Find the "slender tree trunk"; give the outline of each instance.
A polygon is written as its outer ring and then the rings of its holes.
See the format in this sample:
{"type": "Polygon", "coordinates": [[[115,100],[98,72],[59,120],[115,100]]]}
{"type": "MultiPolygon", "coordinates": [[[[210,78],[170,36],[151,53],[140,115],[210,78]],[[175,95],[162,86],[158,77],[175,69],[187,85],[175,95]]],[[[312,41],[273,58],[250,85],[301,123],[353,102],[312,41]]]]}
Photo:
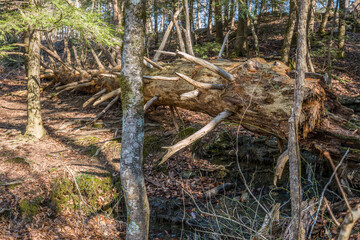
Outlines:
{"type": "MultiPolygon", "coordinates": [[[[238,56],[246,56],[247,54],[247,19],[246,14],[239,14],[238,23],[238,28],[236,33],[235,50],[238,56]]],[[[245,6],[243,0],[240,0],[239,3],[239,11],[241,11],[240,7],[245,6]]]]}
{"type": "Polygon", "coordinates": [[[295,0],[290,0],[290,10],[287,28],[286,31],[283,43],[281,55],[281,58],[284,63],[288,63],[291,44],[295,27],[296,19],[296,7],[295,0]]]}
{"type": "MultiPolygon", "coordinates": [[[[33,29],[30,26],[25,38],[24,43],[29,45],[26,50],[27,54],[25,63],[27,82],[27,122],[26,131],[25,135],[33,136],[37,138],[42,138],[46,133],[43,124],[41,114],[40,91],[40,52],[41,36],[41,32],[33,29]]],[[[32,0],[29,3],[33,5],[36,3],[32,0]]]]}
{"type": "Polygon", "coordinates": [[[144,240],[148,239],[150,209],[147,197],[143,173],[143,149],[144,127],[144,102],[142,72],[144,52],[145,22],[144,16],[145,6],[145,0],[140,1],[126,0],[125,16],[124,47],[122,57],[122,75],[121,79],[123,120],[122,131],[122,142],[120,166],[120,175],[127,208],[127,240],[144,240]]]}
{"type": "Polygon", "coordinates": [[[209,4],[208,17],[208,27],[207,32],[208,38],[212,33],[212,27],[213,11],[213,0],[209,0],[209,4]]]}
{"type": "Polygon", "coordinates": [[[155,0],[153,5],[154,17],[154,45],[157,46],[158,42],[158,16],[157,9],[158,11],[157,6],[155,0]]]}
{"type": "Polygon", "coordinates": [[[216,36],[216,40],[218,43],[222,43],[223,41],[224,36],[223,35],[223,26],[221,16],[222,15],[221,4],[219,0],[214,0],[215,8],[215,26],[216,36]]]}
{"type": "Polygon", "coordinates": [[[325,13],[323,15],[322,19],[319,29],[318,33],[323,34],[325,33],[325,29],[328,21],[328,19],[330,15],[331,9],[333,5],[333,0],[328,0],[328,1],[325,13]]]}
{"type": "MultiPolygon", "coordinates": [[[[182,35],[181,30],[177,22],[177,17],[176,19],[174,15],[172,16],[172,20],[174,24],[176,30],[178,42],[179,43],[180,51],[185,52],[185,46],[182,35]]],[[[179,12],[182,10],[178,9],[179,12]]]]}
{"type": "MultiPolygon", "coordinates": [[[[121,27],[121,15],[119,9],[119,5],[118,0],[112,0],[113,10],[113,22],[117,36],[120,37],[121,27]]],[[[113,48],[115,48],[116,56],[116,63],[119,65],[121,65],[121,47],[122,46],[118,45],[113,48]]],[[[120,42],[121,42],[120,38],[119,37],[120,42]]]]}
{"type": "Polygon", "coordinates": [[[344,50],[345,42],[345,35],[346,31],[345,26],[346,25],[345,20],[345,13],[346,15],[345,8],[345,0],[340,0],[339,5],[339,32],[338,39],[339,57],[343,58],[344,56],[345,58],[345,48],[344,50]]]}
{"type": "Polygon", "coordinates": [[[316,4],[316,0],[310,0],[310,4],[308,20],[308,35],[310,32],[310,34],[314,32],[315,18],[316,4]]]}
{"type": "Polygon", "coordinates": [[[289,136],[288,141],[289,163],[290,195],[291,193],[292,221],[291,235],[292,239],[299,240],[305,239],[305,234],[302,222],[301,221],[301,205],[302,201],[301,178],[301,163],[299,154],[300,150],[298,141],[299,131],[298,131],[304,96],[306,63],[307,45],[307,31],[306,29],[309,4],[308,0],[298,0],[299,11],[298,28],[297,53],[296,70],[297,70],[295,86],[295,101],[292,113],[289,119],[289,136]]]}
{"type": "Polygon", "coordinates": [[[238,3],[236,0],[233,0],[232,2],[230,16],[230,29],[235,29],[235,14],[238,3]]]}
{"type": "Polygon", "coordinates": [[[185,13],[186,31],[185,38],[186,36],[186,43],[187,51],[190,55],[194,55],[193,49],[192,46],[191,31],[191,27],[190,16],[189,9],[188,0],[184,0],[185,13]]]}
{"type": "Polygon", "coordinates": [[[200,0],[197,0],[197,28],[200,29],[201,27],[201,4],[200,0]]]}

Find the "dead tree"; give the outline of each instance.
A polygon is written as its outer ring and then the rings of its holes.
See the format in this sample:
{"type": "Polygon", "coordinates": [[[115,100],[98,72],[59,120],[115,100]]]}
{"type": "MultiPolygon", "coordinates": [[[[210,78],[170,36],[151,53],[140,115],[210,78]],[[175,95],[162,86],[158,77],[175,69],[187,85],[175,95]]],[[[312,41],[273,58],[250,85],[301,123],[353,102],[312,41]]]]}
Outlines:
{"type": "MultiPolygon", "coordinates": [[[[233,112],[226,119],[230,121],[241,122],[244,127],[251,131],[276,137],[280,142],[287,142],[289,130],[288,125],[288,120],[291,114],[291,107],[294,101],[293,97],[294,83],[293,74],[286,65],[278,61],[268,63],[264,60],[259,58],[249,60],[245,62],[217,62],[211,63],[182,52],[169,53],[187,60],[189,62],[175,62],[161,70],[157,68],[146,69],[144,73],[144,96],[146,102],[158,95],[158,100],[152,105],[161,105],[174,106],[208,114],[215,117],[224,111],[233,112]]],[[[314,73],[307,73],[304,85],[304,100],[298,128],[299,134],[300,148],[314,151],[319,153],[327,151],[334,157],[341,157],[348,147],[352,148],[348,157],[353,167],[359,162],[360,136],[358,130],[359,126],[354,124],[353,110],[346,108],[339,103],[335,94],[327,85],[322,75],[314,73]]],[[[78,88],[91,93],[96,93],[104,89],[111,92],[119,88],[117,77],[118,70],[107,69],[107,74],[98,70],[87,70],[88,78],[92,80],[93,84],[85,88],[78,88]]],[[[54,77],[65,84],[83,79],[79,73],[65,69],[58,71],[54,70],[54,77]]]]}

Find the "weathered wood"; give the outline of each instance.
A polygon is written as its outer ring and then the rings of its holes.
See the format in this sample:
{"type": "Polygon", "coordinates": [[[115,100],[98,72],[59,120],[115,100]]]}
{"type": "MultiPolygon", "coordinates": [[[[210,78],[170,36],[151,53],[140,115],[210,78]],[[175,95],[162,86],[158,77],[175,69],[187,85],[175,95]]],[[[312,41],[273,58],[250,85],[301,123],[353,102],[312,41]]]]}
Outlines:
{"type": "MultiPolygon", "coordinates": [[[[227,119],[236,122],[241,122],[244,127],[254,132],[265,135],[271,135],[286,142],[288,135],[288,122],[294,98],[294,79],[288,75],[288,69],[285,65],[278,61],[267,63],[264,59],[257,58],[244,62],[211,62],[215,65],[222,68],[234,77],[234,81],[226,81],[217,74],[204,67],[190,62],[176,61],[163,70],[153,69],[145,69],[144,75],[149,77],[164,76],[164,79],[146,80],[144,86],[145,102],[156,96],[160,97],[153,105],[163,105],[179,107],[207,114],[214,117],[223,111],[228,110],[235,113],[227,119]],[[222,90],[203,89],[199,88],[199,94],[195,99],[181,100],[181,95],[198,88],[187,82],[179,79],[176,72],[189,76],[194,80],[198,82],[213,84],[225,84],[226,88],[222,90]]],[[[348,158],[356,162],[360,162],[360,134],[359,126],[350,121],[354,116],[352,110],[343,106],[337,101],[337,97],[320,76],[306,74],[304,102],[299,124],[300,148],[320,152],[328,151],[335,159],[342,156],[349,146],[350,152],[348,158]]],[[[94,70],[93,78],[94,84],[83,90],[93,94],[105,88],[109,92],[119,88],[119,79],[106,77],[98,78],[94,70]]],[[[55,72],[55,78],[66,84],[74,81],[80,76],[70,75],[68,71],[55,72]]],[[[112,75],[116,72],[107,72],[112,75]]]]}

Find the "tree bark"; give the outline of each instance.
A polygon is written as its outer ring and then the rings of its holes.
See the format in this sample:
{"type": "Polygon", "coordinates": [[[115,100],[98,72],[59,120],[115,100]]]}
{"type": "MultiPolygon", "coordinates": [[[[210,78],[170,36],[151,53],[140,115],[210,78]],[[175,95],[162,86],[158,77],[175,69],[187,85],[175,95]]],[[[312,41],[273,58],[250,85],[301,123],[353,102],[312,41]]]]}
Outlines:
{"type": "Polygon", "coordinates": [[[281,59],[284,63],[288,63],[289,61],[289,57],[292,39],[293,37],[293,33],[295,28],[296,18],[296,7],[295,0],[290,0],[290,11],[289,16],[288,23],[284,39],[281,54],[281,59]]]}
{"type": "Polygon", "coordinates": [[[149,223],[150,211],[146,191],[143,173],[143,149],[144,127],[144,103],[142,73],[143,61],[144,54],[145,22],[143,13],[145,10],[145,0],[140,1],[126,0],[125,15],[124,47],[122,55],[122,66],[120,83],[122,91],[121,95],[123,116],[122,135],[122,142],[120,166],[120,175],[126,203],[127,211],[127,234],[126,239],[131,240],[148,239],[149,223]]]}
{"type": "MultiPolygon", "coordinates": [[[[244,14],[239,14],[238,21],[238,28],[236,33],[235,50],[238,56],[247,56],[247,14],[243,13],[244,14]]],[[[244,0],[239,0],[239,13],[241,7],[244,6],[244,0]]]]}
{"type": "Polygon", "coordinates": [[[315,22],[316,12],[316,0],[310,0],[310,4],[308,20],[308,27],[309,33],[313,33],[314,31],[315,22]]]}
{"type": "Polygon", "coordinates": [[[344,58],[345,56],[345,48],[344,50],[345,44],[345,35],[346,31],[345,26],[346,25],[345,18],[346,11],[345,6],[345,0],[339,0],[339,28],[338,43],[339,53],[339,57],[344,58]]]}
{"type": "Polygon", "coordinates": [[[307,20],[309,5],[309,1],[298,0],[299,11],[298,24],[298,30],[296,70],[295,95],[295,101],[291,116],[289,120],[289,138],[288,142],[289,164],[289,172],[292,218],[292,227],[290,236],[297,240],[301,240],[305,239],[305,234],[301,218],[302,191],[301,188],[301,167],[300,152],[298,140],[298,128],[303,107],[305,80],[305,73],[307,66],[306,55],[308,51],[307,46],[307,20]]]}
{"type": "Polygon", "coordinates": [[[192,46],[191,29],[191,25],[189,9],[188,0],[184,0],[185,13],[186,31],[185,37],[186,39],[186,45],[188,54],[195,56],[194,55],[194,54],[192,46]]]}
{"type": "Polygon", "coordinates": [[[325,33],[325,29],[328,21],[328,19],[330,15],[331,9],[334,4],[333,2],[335,1],[331,0],[328,0],[327,6],[324,14],[323,15],[322,19],[319,29],[318,33],[319,32],[320,34],[324,34],[325,33]]]}
{"type": "MultiPolygon", "coordinates": [[[[30,26],[28,31],[25,36],[25,40],[24,43],[29,45],[26,50],[27,54],[25,63],[27,82],[27,123],[25,135],[29,135],[38,138],[42,138],[46,133],[43,125],[41,113],[40,92],[40,54],[41,36],[41,32],[34,29],[30,26]]],[[[31,0],[29,4],[35,5],[35,1],[31,0]]]]}
{"type": "MultiPolygon", "coordinates": [[[[261,59],[252,59],[246,62],[224,62],[214,63],[232,75],[233,79],[227,81],[219,75],[204,67],[184,62],[176,62],[162,70],[154,69],[145,69],[144,76],[164,76],[169,77],[150,80],[144,78],[145,100],[149,100],[156,96],[160,97],[153,105],[161,105],[174,106],[205,113],[211,116],[216,116],[225,110],[229,110],[235,113],[227,119],[236,122],[241,121],[243,126],[251,131],[261,134],[274,136],[286,142],[288,137],[288,120],[291,114],[291,109],[294,99],[294,81],[292,72],[288,72],[288,66],[278,61],[267,63],[261,59]],[[195,81],[214,84],[226,84],[226,88],[222,90],[204,89],[198,89],[199,93],[197,97],[186,101],[181,99],[182,94],[196,90],[195,86],[179,78],[175,73],[180,73],[190,77],[195,81]]],[[[353,111],[343,106],[337,101],[337,97],[324,81],[321,75],[313,73],[307,73],[304,89],[305,93],[299,128],[300,144],[302,149],[318,152],[327,151],[333,156],[341,157],[349,146],[351,149],[347,158],[356,163],[360,162],[360,136],[358,126],[351,122],[353,111]]],[[[99,77],[98,71],[94,71],[91,78],[94,82],[94,86],[80,89],[94,94],[105,87],[109,92],[119,88],[116,78],[99,77]]],[[[65,83],[73,82],[80,79],[80,75],[70,75],[68,71],[55,71],[55,78],[65,83]]]]}
{"type": "Polygon", "coordinates": [[[209,0],[209,4],[208,17],[208,24],[207,33],[208,37],[210,37],[212,33],[212,27],[213,11],[213,0],[209,0]]]}
{"type": "Polygon", "coordinates": [[[224,36],[223,35],[223,26],[221,17],[222,13],[221,8],[221,4],[219,0],[214,0],[215,7],[215,26],[216,36],[216,40],[218,43],[222,43],[223,41],[224,36]]]}

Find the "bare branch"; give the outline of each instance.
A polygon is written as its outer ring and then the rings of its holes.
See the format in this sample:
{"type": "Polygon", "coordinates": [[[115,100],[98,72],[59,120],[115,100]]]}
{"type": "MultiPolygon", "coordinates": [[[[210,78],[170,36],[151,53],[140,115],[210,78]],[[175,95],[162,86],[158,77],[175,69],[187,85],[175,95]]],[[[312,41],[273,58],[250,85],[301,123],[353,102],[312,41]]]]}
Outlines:
{"type": "Polygon", "coordinates": [[[172,52],[159,50],[155,50],[155,52],[158,52],[162,54],[176,57],[178,55],[176,53],[172,52]]]}
{"type": "Polygon", "coordinates": [[[102,89],[102,90],[98,92],[88,99],[82,106],[84,108],[96,99],[106,92],[106,89],[102,89]]]}
{"type": "Polygon", "coordinates": [[[161,70],[164,70],[165,68],[156,63],[150,59],[144,56],[144,59],[149,63],[155,67],[161,70]]]}
{"type": "Polygon", "coordinates": [[[227,80],[232,81],[236,80],[235,79],[233,75],[218,67],[211,63],[199,58],[197,58],[193,56],[183,52],[177,51],[177,55],[182,57],[190,61],[200,65],[204,67],[209,69],[211,71],[218,74],[227,80]]]}
{"type": "Polygon", "coordinates": [[[93,105],[94,106],[95,106],[115,96],[120,94],[121,92],[121,88],[119,88],[111,92],[104,95],[97,100],[93,105]]]}
{"type": "Polygon", "coordinates": [[[147,102],[144,106],[144,111],[145,111],[155,102],[159,99],[159,96],[155,96],[147,102]]]}
{"type": "Polygon", "coordinates": [[[143,76],[144,79],[151,80],[158,80],[171,81],[175,81],[179,80],[179,77],[173,77],[157,76],[143,76]]]}
{"type": "Polygon", "coordinates": [[[89,82],[89,80],[81,80],[83,81],[74,82],[61,86],[55,88],[56,90],[60,90],[70,87],[75,86],[80,84],[89,82]]]}
{"type": "Polygon", "coordinates": [[[358,204],[355,208],[350,211],[349,212],[346,216],[343,222],[342,221],[341,229],[340,233],[338,237],[338,240],[348,240],[350,237],[351,232],[357,220],[360,219],[360,204],[358,204]]]}
{"type": "Polygon", "coordinates": [[[196,98],[199,94],[200,93],[198,89],[195,90],[181,94],[180,99],[183,100],[187,100],[191,99],[196,98]]]}
{"type": "Polygon", "coordinates": [[[225,110],[218,115],[208,123],[208,124],[192,135],[185,139],[170,147],[167,147],[168,151],[164,156],[159,164],[159,165],[163,163],[168,160],[171,156],[180,150],[191,144],[197,140],[201,138],[211,131],[222,121],[233,114],[233,113],[227,110],[225,110]]]}
{"type": "Polygon", "coordinates": [[[110,108],[119,98],[119,96],[116,96],[104,109],[100,112],[92,122],[92,123],[95,122],[105,114],[110,108]]]}
{"type": "Polygon", "coordinates": [[[225,88],[226,86],[223,84],[216,84],[204,83],[196,81],[185,75],[180,73],[174,73],[192,85],[199,88],[208,89],[216,89],[221,90],[225,88]]]}
{"type": "Polygon", "coordinates": [[[231,31],[232,30],[229,30],[226,35],[223,42],[221,49],[218,56],[218,59],[221,59],[222,57],[223,52],[225,48],[227,40],[228,40],[229,35],[231,31]]]}
{"type": "Polygon", "coordinates": [[[92,82],[88,82],[80,84],[79,84],[72,86],[66,88],[55,94],[54,96],[56,96],[66,91],[82,87],[86,87],[92,85],[92,82]]]}
{"type": "Polygon", "coordinates": [[[289,159],[289,157],[288,150],[286,150],[278,157],[277,162],[275,173],[274,180],[274,185],[276,185],[277,181],[277,180],[281,179],[282,174],[286,164],[289,159]]]}

